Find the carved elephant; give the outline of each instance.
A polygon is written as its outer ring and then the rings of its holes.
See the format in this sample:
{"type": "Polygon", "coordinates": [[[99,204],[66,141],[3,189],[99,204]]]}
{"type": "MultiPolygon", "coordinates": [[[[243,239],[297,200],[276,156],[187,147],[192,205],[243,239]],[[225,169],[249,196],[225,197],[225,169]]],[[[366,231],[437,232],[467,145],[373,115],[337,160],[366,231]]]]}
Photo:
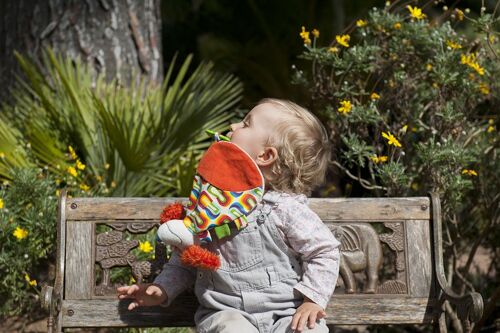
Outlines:
{"type": "Polygon", "coordinates": [[[377,288],[378,280],[378,275],[383,259],[382,249],[379,236],[373,227],[368,223],[353,223],[346,225],[338,225],[332,227],[332,231],[341,244],[340,247],[341,256],[340,263],[340,275],[344,282],[345,288],[345,292],[349,294],[355,293],[357,289],[354,273],[364,271],[366,275],[366,282],[364,286],[364,293],[375,293],[377,288]]]}

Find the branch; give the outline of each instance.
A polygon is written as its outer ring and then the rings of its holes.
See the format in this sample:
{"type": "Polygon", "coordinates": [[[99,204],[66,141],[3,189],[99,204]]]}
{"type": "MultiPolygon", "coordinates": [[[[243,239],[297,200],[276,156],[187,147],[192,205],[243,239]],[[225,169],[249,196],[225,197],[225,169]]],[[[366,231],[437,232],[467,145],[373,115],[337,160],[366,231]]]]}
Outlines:
{"type": "Polygon", "coordinates": [[[353,175],[349,170],[336,161],[333,161],[334,165],[338,167],[345,172],[348,176],[354,180],[356,180],[366,189],[370,190],[381,189],[385,191],[387,190],[387,187],[380,186],[376,185],[372,185],[369,181],[358,176],[353,175]]]}

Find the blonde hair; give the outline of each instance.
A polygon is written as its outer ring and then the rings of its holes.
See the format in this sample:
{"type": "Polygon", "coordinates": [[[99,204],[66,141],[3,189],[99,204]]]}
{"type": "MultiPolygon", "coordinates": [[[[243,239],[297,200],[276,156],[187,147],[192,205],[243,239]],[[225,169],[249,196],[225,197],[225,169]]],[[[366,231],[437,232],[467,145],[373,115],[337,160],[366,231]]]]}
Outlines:
{"type": "Polygon", "coordinates": [[[315,187],[323,183],[330,159],[331,150],[326,129],[314,115],[304,108],[290,101],[269,98],[259,101],[258,105],[268,103],[272,104],[289,116],[274,128],[274,133],[268,140],[267,144],[277,149],[278,157],[271,169],[271,175],[266,184],[270,189],[286,192],[310,194],[315,187]]]}

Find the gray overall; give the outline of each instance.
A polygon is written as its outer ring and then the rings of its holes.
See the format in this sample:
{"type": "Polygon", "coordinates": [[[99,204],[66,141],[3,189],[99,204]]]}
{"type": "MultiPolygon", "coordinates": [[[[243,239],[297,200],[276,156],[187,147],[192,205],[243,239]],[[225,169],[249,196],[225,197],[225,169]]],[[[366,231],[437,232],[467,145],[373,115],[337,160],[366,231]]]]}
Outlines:
{"type": "MultiPolygon", "coordinates": [[[[221,240],[214,237],[209,249],[219,254],[222,266],[215,272],[198,269],[195,290],[200,306],[195,315],[198,333],[230,332],[243,333],[292,332],[290,324],[297,307],[302,304],[303,296],[293,288],[301,280],[302,264],[292,253],[281,237],[273,219],[278,218],[272,208],[280,203],[276,201],[264,201],[249,216],[249,225],[240,232],[232,230],[232,235],[221,240]]],[[[329,332],[324,320],[320,320],[313,329],[304,328],[304,331],[315,332],[329,332]]]]}

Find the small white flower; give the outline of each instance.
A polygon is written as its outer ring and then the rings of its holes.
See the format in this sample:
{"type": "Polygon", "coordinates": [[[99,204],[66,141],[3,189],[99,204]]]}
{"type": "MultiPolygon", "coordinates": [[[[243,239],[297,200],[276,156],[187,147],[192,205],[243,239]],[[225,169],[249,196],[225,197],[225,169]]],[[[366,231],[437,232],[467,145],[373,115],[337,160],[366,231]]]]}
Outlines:
{"type": "Polygon", "coordinates": [[[29,258],[28,254],[24,254],[24,258],[27,259],[29,258]]]}

